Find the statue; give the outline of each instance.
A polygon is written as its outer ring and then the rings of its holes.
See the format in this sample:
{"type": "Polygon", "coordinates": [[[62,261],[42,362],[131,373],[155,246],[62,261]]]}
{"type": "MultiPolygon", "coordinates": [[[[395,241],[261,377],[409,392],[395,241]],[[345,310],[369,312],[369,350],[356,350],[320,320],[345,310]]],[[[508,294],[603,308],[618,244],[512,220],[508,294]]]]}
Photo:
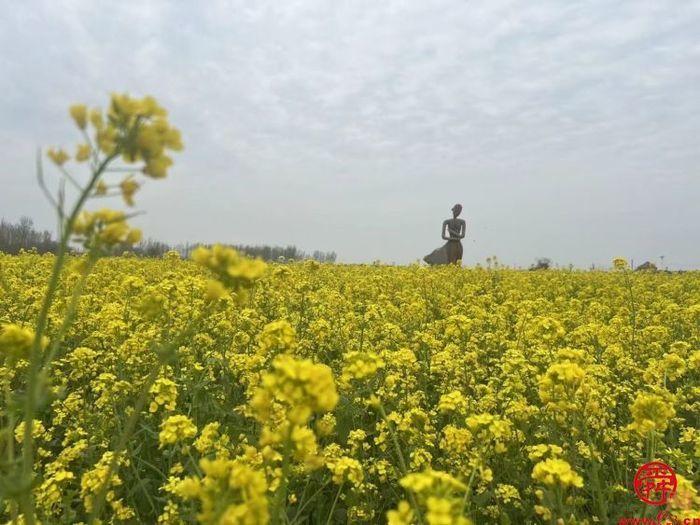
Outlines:
{"type": "Polygon", "coordinates": [[[431,253],[425,256],[423,260],[430,265],[453,264],[461,263],[463,252],[463,247],[461,241],[465,236],[466,230],[466,222],[462,219],[458,218],[462,210],[462,205],[456,203],[452,209],[453,217],[444,221],[442,225],[441,234],[442,239],[447,241],[442,247],[438,248],[431,253]]]}

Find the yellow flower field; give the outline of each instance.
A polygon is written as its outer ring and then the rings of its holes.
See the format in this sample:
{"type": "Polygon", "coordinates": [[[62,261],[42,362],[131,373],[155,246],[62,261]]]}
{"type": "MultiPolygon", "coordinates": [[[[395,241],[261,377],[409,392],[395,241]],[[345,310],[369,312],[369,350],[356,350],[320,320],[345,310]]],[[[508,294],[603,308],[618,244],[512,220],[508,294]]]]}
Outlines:
{"type": "MultiPolygon", "coordinates": [[[[667,508],[677,517],[700,517],[700,274],[633,273],[623,267],[611,272],[558,271],[323,265],[311,262],[266,265],[217,248],[195,252],[192,262],[170,253],[162,261],[113,256],[94,261],[69,256],[48,315],[41,353],[54,352],[40,388],[31,433],[34,446],[32,502],[41,523],[286,523],[617,523],[618,518],[657,514],[636,498],[631,482],[638,467],[654,458],[673,466],[679,478],[678,492],[667,508]],[[76,308],[72,298],[78,286],[83,294],[76,308]]],[[[22,521],[22,477],[12,464],[24,447],[23,399],[34,326],[56,257],[28,253],[18,256],[0,255],[0,374],[4,387],[0,518],[22,521]]]]}

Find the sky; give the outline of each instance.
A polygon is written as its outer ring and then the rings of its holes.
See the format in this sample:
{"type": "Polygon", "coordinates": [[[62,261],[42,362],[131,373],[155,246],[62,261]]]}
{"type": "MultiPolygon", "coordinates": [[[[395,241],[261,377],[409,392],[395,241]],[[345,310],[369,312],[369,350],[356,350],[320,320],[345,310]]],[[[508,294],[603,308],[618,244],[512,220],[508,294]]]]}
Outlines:
{"type": "MultiPolygon", "coordinates": [[[[54,213],[35,182],[36,147],[60,145],[72,150],[80,139],[66,111],[76,101],[105,107],[111,91],[154,96],[169,110],[171,122],[182,131],[185,146],[167,180],[147,181],[137,196],[137,208],[145,213],[134,220],[149,237],[173,243],[188,241],[290,245],[306,250],[336,251],[341,262],[413,263],[440,245],[440,227],[454,203],[462,203],[468,230],[464,245],[464,264],[475,265],[494,255],[506,265],[527,266],[544,256],[561,265],[609,265],[613,256],[651,262],[678,269],[700,268],[700,0],[647,1],[475,0],[335,0],[177,1],[7,0],[0,8],[0,216],[13,221],[27,214],[42,228],[54,228],[54,213]]],[[[122,206],[118,200],[90,202],[88,207],[122,206]]],[[[47,169],[47,178],[54,187],[59,175],[47,169]]]]}

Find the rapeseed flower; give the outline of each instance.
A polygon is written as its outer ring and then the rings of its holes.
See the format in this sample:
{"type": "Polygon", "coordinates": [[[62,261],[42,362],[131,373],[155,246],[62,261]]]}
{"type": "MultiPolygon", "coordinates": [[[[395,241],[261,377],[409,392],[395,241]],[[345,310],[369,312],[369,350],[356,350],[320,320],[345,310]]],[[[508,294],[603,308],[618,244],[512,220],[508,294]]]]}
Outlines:
{"type": "Polygon", "coordinates": [[[640,392],[630,407],[630,411],[633,418],[633,422],[629,427],[643,436],[653,431],[658,432],[662,432],[666,430],[670,421],[676,414],[673,404],[673,396],[665,390],[658,390],[654,392],[640,392]]]}
{"type": "Polygon", "coordinates": [[[561,459],[550,458],[537,463],[534,467],[532,473],[532,479],[547,486],[575,487],[580,488],[583,486],[583,478],[574,471],[569,463],[561,459]]]}
{"type": "Polygon", "coordinates": [[[171,445],[188,440],[194,437],[197,432],[197,428],[191,420],[187,416],[181,415],[173,415],[164,420],[161,425],[161,429],[159,435],[159,439],[160,447],[171,445]]]}
{"type": "MultiPolygon", "coordinates": [[[[15,324],[8,323],[0,325],[0,356],[14,360],[27,358],[32,347],[35,337],[33,330],[15,324]]],[[[40,347],[45,348],[48,343],[48,339],[43,336],[40,347]]]]}

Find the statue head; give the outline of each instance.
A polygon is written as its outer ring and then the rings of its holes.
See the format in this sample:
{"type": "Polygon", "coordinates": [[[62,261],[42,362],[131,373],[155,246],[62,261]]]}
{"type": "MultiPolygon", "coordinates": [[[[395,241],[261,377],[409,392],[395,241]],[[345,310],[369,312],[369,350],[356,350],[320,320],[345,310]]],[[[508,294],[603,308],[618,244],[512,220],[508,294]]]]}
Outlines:
{"type": "Polygon", "coordinates": [[[459,216],[461,214],[462,210],[462,205],[460,204],[455,204],[452,208],[453,217],[455,218],[459,216]]]}

